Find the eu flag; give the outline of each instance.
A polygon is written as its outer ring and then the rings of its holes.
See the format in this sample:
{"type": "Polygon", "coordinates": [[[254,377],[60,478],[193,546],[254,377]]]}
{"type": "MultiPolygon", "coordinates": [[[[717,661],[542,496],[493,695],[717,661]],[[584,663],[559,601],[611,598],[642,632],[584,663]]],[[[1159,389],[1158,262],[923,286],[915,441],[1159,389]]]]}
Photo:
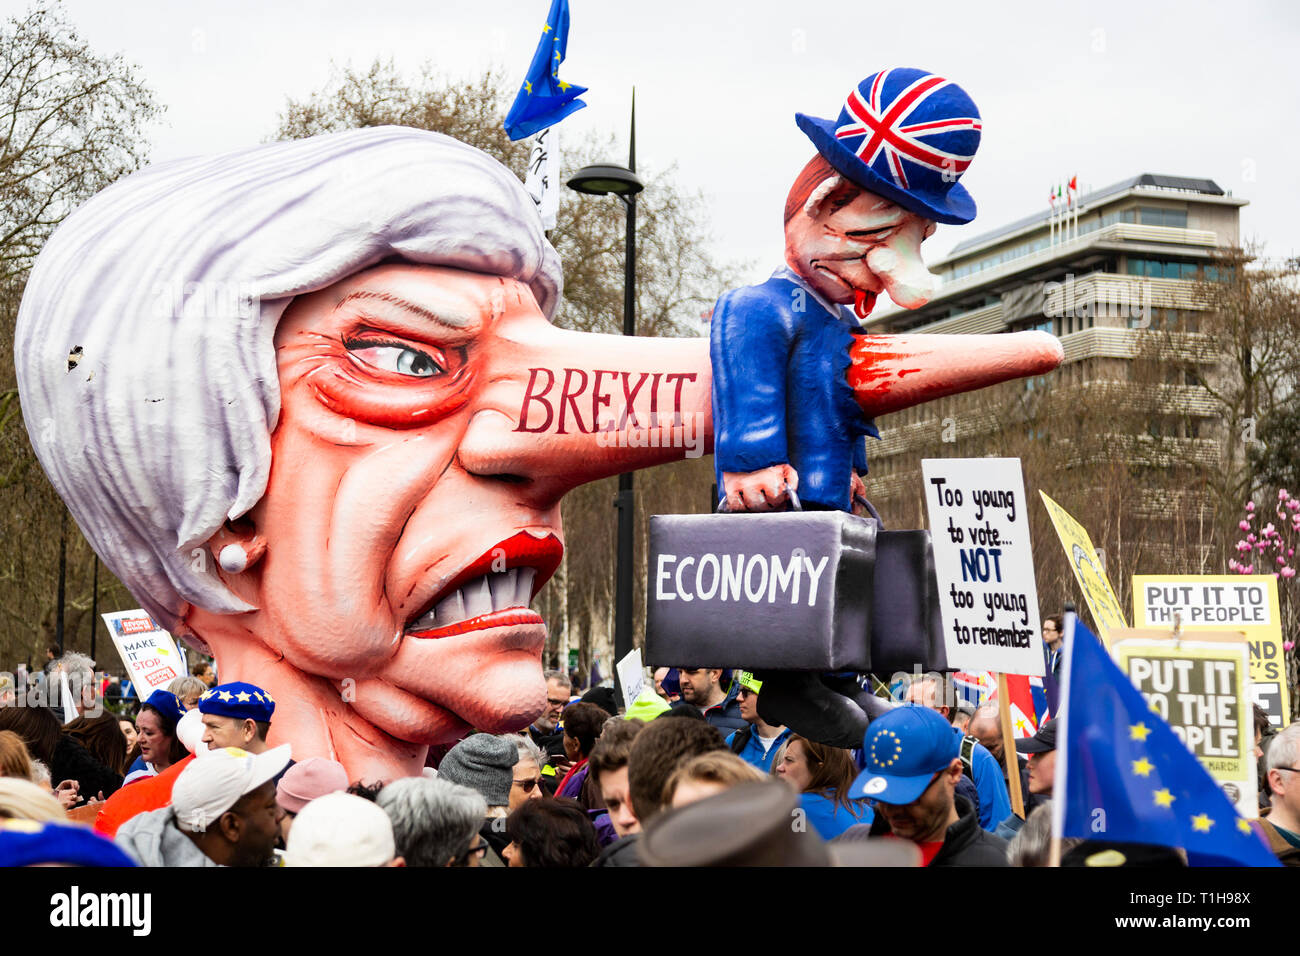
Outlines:
{"type": "Polygon", "coordinates": [[[531,135],[556,123],[587,104],[578,98],[588,89],[559,80],[558,69],[566,54],[569,19],[568,0],[553,0],[542,35],[525,79],[504,122],[504,127],[511,141],[531,135]]]}
{"type": "Polygon", "coordinates": [[[1055,830],[1063,837],[1154,844],[1185,849],[1192,866],[1278,866],[1278,861],[1236,811],[1220,788],[1164,720],[1152,711],[1141,694],[1088,629],[1072,614],[1067,615],[1066,655],[1060,723],[1064,744],[1058,751],[1054,792],[1055,830]]]}

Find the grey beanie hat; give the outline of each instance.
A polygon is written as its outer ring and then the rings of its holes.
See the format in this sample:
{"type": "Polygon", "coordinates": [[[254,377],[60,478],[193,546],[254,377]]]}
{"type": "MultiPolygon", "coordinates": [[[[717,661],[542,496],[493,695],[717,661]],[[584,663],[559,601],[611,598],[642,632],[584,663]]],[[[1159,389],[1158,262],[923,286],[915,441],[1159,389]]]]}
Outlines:
{"type": "Polygon", "coordinates": [[[518,748],[507,740],[485,733],[477,733],[456,744],[445,756],[438,767],[438,778],[473,789],[482,795],[489,806],[508,806],[509,794],[513,781],[513,767],[519,759],[518,748]]]}

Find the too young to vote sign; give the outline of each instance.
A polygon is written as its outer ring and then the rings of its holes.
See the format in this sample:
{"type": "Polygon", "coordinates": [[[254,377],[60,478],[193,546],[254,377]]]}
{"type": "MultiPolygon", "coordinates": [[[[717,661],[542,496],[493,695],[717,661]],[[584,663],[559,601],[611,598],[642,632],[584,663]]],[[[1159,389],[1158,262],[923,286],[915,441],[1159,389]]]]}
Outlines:
{"type": "Polygon", "coordinates": [[[924,459],[922,467],[949,667],[956,669],[1042,676],[1045,668],[1023,478],[1019,459],[924,459]]]}

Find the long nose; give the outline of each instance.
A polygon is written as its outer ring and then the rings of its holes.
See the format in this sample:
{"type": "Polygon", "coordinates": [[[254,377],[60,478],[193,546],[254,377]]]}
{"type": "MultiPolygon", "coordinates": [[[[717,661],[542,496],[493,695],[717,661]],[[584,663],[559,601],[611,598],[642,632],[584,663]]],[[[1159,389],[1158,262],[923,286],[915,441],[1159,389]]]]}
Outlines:
{"type": "Polygon", "coordinates": [[[580,484],[627,471],[712,452],[711,375],[707,340],[626,337],[561,330],[539,317],[512,320],[492,339],[480,393],[459,452],[464,467],[480,475],[517,475],[556,495],[580,484]]]}
{"type": "Polygon", "coordinates": [[[858,335],[850,348],[849,383],[863,412],[871,417],[958,393],[993,385],[1013,378],[1044,374],[1056,368],[1064,358],[1060,341],[1046,332],[1029,331],[991,335],[944,335],[940,334],[858,335]]]}

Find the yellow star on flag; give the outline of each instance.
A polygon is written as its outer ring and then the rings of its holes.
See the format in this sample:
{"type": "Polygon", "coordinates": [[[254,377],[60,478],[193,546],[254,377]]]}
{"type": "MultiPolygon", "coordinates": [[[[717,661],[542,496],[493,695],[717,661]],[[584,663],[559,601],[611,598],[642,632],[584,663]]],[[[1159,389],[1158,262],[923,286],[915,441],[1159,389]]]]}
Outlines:
{"type": "Polygon", "coordinates": [[[1154,792],[1154,799],[1157,806],[1167,808],[1171,807],[1172,803],[1177,798],[1167,789],[1161,789],[1154,792]]]}
{"type": "Polygon", "coordinates": [[[532,89],[530,81],[525,80],[524,85],[527,93],[531,95],[532,89]]]}
{"type": "Polygon", "coordinates": [[[547,33],[551,31],[552,27],[548,24],[545,24],[543,31],[543,37],[547,33]]]}
{"type": "Polygon", "coordinates": [[[1130,726],[1130,740],[1144,741],[1151,731],[1144,723],[1140,722],[1130,726]]]}
{"type": "Polygon", "coordinates": [[[563,81],[559,81],[558,86],[561,92],[567,91],[570,85],[563,81]]]}
{"type": "Polygon", "coordinates": [[[252,699],[252,695],[245,691],[242,691],[235,695],[237,699],[241,702],[247,702],[252,699]]]}
{"type": "Polygon", "coordinates": [[[1253,832],[1248,822],[1244,819],[1239,818],[1237,821],[1237,829],[1244,834],[1249,835],[1253,832]]]}
{"type": "Polygon", "coordinates": [[[1210,818],[1204,812],[1191,818],[1194,830],[1208,833],[1215,821],[1210,818]]]}
{"type": "Polygon", "coordinates": [[[225,701],[229,701],[233,699],[233,695],[227,691],[221,691],[218,696],[225,701]]]}
{"type": "Polygon", "coordinates": [[[1134,775],[1145,777],[1149,775],[1154,765],[1144,757],[1139,760],[1131,762],[1134,775]]]}

